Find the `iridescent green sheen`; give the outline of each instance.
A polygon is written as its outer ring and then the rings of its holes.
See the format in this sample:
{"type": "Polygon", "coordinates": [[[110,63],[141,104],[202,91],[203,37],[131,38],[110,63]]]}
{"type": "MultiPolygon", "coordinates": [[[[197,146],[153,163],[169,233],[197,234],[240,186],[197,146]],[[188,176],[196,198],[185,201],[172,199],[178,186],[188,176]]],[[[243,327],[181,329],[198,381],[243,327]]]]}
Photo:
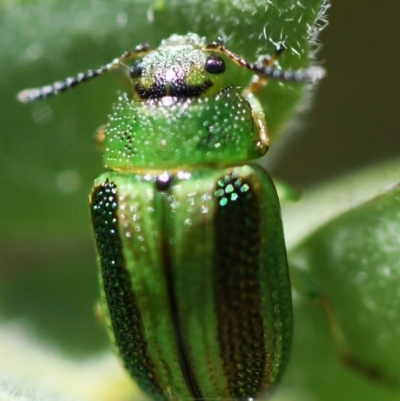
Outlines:
{"type": "Polygon", "coordinates": [[[127,94],[121,95],[114,106],[106,128],[105,155],[105,163],[107,167],[118,170],[151,169],[163,169],[211,164],[234,164],[258,158],[262,155],[257,147],[258,133],[254,125],[249,102],[233,87],[222,90],[216,97],[192,98],[164,97],[160,99],[151,99],[139,102],[129,98],[127,94]]]}
{"type": "Polygon", "coordinates": [[[204,40],[195,34],[184,36],[173,35],[157,49],[142,57],[131,69],[132,93],[119,96],[105,127],[105,165],[114,171],[103,175],[96,180],[91,199],[91,213],[99,258],[101,298],[109,333],[125,367],[141,388],[156,399],[166,401],[208,399],[247,400],[272,390],[281,377],[288,359],[292,331],[291,296],[279,203],[274,186],[265,170],[248,162],[266,153],[268,145],[267,131],[261,106],[252,93],[243,94],[233,87],[223,88],[225,67],[223,59],[204,48],[204,40]]]}
{"type": "Polygon", "coordinates": [[[243,400],[269,390],[280,378],[288,358],[292,327],[290,289],[287,271],[286,253],[281,224],[279,204],[273,184],[263,169],[255,164],[235,168],[198,169],[188,172],[181,171],[171,175],[167,188],[160,190],[157,181],[161,178],[155,175],[108,173],[96,180],[92,203],[92,213],[101,265],[101,282],[104,292],[102,299],[114,343],[128,370],[143,389],[157,398],[168,400],[205,398],[243,400]],[[126,319],[119,318],[121,311],[115,308],[115,300],[123,290],[132,305],[122,305],[122,309],[131,312],[126,314],[126,319]],[[120,242],[119,251],[115,253],[109,246],[116,237],[120,242]],[[111,188],[113,193],[103,195],[101,205],[98,200],[100,192],[111,188]],[[116,274],[120,276],[118,284],[108,278],[116,274]],[[143,374],[138,366],[146,369],[143,374]]]}

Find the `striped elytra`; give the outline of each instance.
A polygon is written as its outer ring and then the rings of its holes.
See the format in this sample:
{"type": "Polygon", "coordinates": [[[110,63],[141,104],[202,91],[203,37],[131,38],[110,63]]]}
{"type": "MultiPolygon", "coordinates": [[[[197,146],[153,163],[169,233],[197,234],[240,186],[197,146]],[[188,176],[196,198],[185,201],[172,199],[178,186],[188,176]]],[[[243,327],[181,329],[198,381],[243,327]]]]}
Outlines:
{"type": "Polygon", "coordinates": [[[144,391],[161,400],[202,399],[206,398],[246,400],[272,389],[281,376],[288,357],[291,335],[291,314],[290,291],[278,200],[272,183],[266,173],[257,166],[251,165],[228,169],[206,169],[171,175],[164,185],[157,175],[106,173],[97,180],[91,198],[92,218],[101,267],[100,281],[103,289],[103,306],[114,344],[128,371],[144,391]]]}
{"type": "Polygon", "coordinates": [[[126,268],[122,248],[122,243],[119,231],[117,211],[118,207],[117,188],[115,184],[106,180],[102,185],[94,188],[91,199],[91,213],[97,249],[101,263],[101,278],[104,290],[104,294],[107,304],[109,328],[113,331],[118,349],[130,374],[138,380],[144,389],[155,396],[161,392],[156,383],[152,378],[154,367],[146,352],[146,342],[141,323],[141,313],[132,290],[131,279],[126,268]]]}

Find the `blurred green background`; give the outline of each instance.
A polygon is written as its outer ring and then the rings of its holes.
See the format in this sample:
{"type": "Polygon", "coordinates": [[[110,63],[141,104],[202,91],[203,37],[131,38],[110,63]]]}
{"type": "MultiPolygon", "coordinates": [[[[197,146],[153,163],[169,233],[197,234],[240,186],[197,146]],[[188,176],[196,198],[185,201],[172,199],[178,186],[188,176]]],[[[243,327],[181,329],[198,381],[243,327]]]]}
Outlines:
{"type": "MultiPolygon", "coordinates": [[[[0,149],[1,167],[0,211],[0,319],[7,323],[23,318],[29,334],[77,359],[109,347],[104,332],[93,313],[97,298],[97,285],[95,257],[89,219],[87,194],[93,180],[102,170],[101,156],[94,146],[94,130],[103,123],[114,99],[116,85],[123,89],[123,82],[117,74],[104,77],[51,101],[25,106],[17,103],[15,95],[20,89],[46,84],[109,61],[122,51],[148,38],[154,45],[175,27],[173,20],[169,26],[157,27],[152,38],[132,37],[131,32],[147,32],[152,10],[163,9],[163,1],[150,2],[151,7],[130,8],[128,0],[121,0],[122,9],[131,11],[108,15],[106,7],[91,8],[92,2],[84,3],[93,13],[82,14],[82,1],[58,2],[58,14],[34,6],[36,2],[2,0],[0,6],[0,54],[0,149]],[[70,42],[68,20],[75,13],[80,17],[74,25],[73,47],[70,42]],[[137,26],[131,29],[131,15],[147,9],[147,16],[136,21],[137,26]],[[32,7],[30,13],[23,13],[21,7],[32,7]],[[31,23],[38,20],[38,27],[31,23]]],[[[270,173],[300,189],[306,189],[359,168],[396,157],[400,148],[398,100],[399,84],[397,45],[400,33],[397,27],[400,3],[390,2],[333,0],[329,13],[329,25],[319,37],[322,47],[316,58],[328,69],[328,76],[318,87],[309,112],[298,116],[280,142],[274,143],[266,161],[270,173]]],[[[331,349],[326,343],[327,331],[322,313],[316,309],[298,311],[296,323],[306,344],[312,344],[321,355],[310,357],[307,346],[295,346],[295,363],[285,378],[282,399],[315,401],[393,400],[397,397],[381,391],[340,367],[313,383],[312,368],[322,375],[336,363],[331,349]],[[322,324],[318,328],[313,326],[318,318],[322,324]]],[[[239,33],[230,40],[249,58],[256,52],[245,44],[257,38],[239,33]]],[[[197,24],[209,32],[217,32],[218,18],[214,15],[209,27],[206,18],[197,20],[197,24]]],[[[279,86],[271,83],[266,90],[266,97],[279,97],[279,86]]],[[[285,55],[282,64],[297,67],[298,60],[285,55]]],[[[260,20],[239,15],[245,24],[261,24],[260,20]]],[[[274,108],[269,106],[269,125],[275,128],[274,108]]],[[[296,96],[295,90],[283,89],[283,98],[296,96]]],[[[230,34],[229,24],[218,34],[230,34]]],[[[239,73],[243,85],[247,80],[239,73]]]]}
{"type": "Polygon", "coordinates": [[[398,157],[400,150],[400,79],[398,68],[400,64],[399,47],[400,31],[397,27],[400,14],[400,3],[395,1],[378,2],[373,0],[356,1],[332,0],[329,12],[329,26],[322,32],[320,39],[323,47],[317,58],[324,61],[329,75],[319,88],[313,102],[311,112],[301,119],[299,129],[290,134],[277,158],[271,171],[303,188],[356,169],[388,159],[398,157]]]}

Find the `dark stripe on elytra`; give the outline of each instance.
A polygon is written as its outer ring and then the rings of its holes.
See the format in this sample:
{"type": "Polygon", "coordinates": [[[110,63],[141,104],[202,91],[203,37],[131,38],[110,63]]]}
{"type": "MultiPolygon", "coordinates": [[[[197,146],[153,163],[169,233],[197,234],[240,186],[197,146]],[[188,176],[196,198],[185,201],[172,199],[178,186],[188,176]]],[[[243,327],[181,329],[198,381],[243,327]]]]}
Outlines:
{"type": "Polygon", "coordinates": [[[260,211],[258,194],[249,178],[241,178],[232,173],[222,177],[219,181],[215,192],[217,205],[214,223],[215,240],[214,253],[214,273],[218,339],[220,346],[220,351],[231,397],[240,400],[246,400],[257,395],[262,385],[266,360],[263,319],[260,312],[261,306],[261,293],[258,276],[260,257],[260,211]]]}
{"type": "MultiPolygon", "coordinates": [[[[194,400],[203,400],[203,396],[199,386],[193,374],[193,369],[190,361],[188,357],[187,345],[182,330],[181,322],[179,316],[179,311],[173,274],[173,266],[169,236],[171,232],[171,228],[167,218],[171,213],[171,207],[168,198],[168,194],[158,188],[158,185],[156,181],[156,188],[160,191],[157,196],[161,196],[161,225],[160,229],[161,237],[161,246],[163,269],[166,279],[169,303],[173,324],[173,328],[178,350],[178,357],[179,363],[183,377],[189,391],[190,391],[194,400]]],[[[172,180],[169,180],[169,186],[172,180]]]]}
{"type": "Polygon", "coordinates": [[[118,213],[117,215],[118,203],[117,186],[107,179],[103,184],[94,188],[91,198],[91,214],[97,249],[100,256],[101,271],[105,293],[116,343],[121,357],[127,370],[143,389],[150,394],[157,400],[166,400],[155,379],[153,364],[147,354],[147,345],[143,331],[141,314],[135,295],[132,290],[131,279],[126,267],[122,249],[122,244],[119,232],[118,213]]]}

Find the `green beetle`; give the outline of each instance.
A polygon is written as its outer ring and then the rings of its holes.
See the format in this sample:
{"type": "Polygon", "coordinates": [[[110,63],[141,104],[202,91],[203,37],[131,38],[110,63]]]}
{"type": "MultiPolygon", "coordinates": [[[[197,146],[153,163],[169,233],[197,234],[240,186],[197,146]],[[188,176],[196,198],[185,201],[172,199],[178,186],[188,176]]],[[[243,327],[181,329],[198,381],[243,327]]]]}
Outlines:
{"type": "Polygon", "coordinates": [[[102,67],[42,88],[25,90],[19,94],[19,101],[28,102],[54,95],[87,80],[117,68],[127,67],[132,91],[119,97],[102,132],[105,164],[110,171],[96,179],[90,198],[91,213],[100,267],[101,302],[112,341],[126,368],[142,389],[156,400],[215,399],[249,400],[272,389],[282,376],[289,355],[292,331],[291,294],[279,202],[274,185],[266,172],[252,161],[267,153],[269,142],[263,110],[254,93],[265,86],[266,78],[312,83],[324,77],[324,70],[319,66],[297,71],[283,71],[273,65],[285,46],[281,43],[272,57],[263,56],[255,63],[249,63],[226,48],[221,40],[206,44],[205,39],[195,34],[170,36],[154,51],[145,43],[102,67]],[[256,74],[245,91],[223,86],[226,68],[224,58],[256,74]],[[124,62],[131,58],[139,58],[131,68],[124,66],[124,62]]]}

